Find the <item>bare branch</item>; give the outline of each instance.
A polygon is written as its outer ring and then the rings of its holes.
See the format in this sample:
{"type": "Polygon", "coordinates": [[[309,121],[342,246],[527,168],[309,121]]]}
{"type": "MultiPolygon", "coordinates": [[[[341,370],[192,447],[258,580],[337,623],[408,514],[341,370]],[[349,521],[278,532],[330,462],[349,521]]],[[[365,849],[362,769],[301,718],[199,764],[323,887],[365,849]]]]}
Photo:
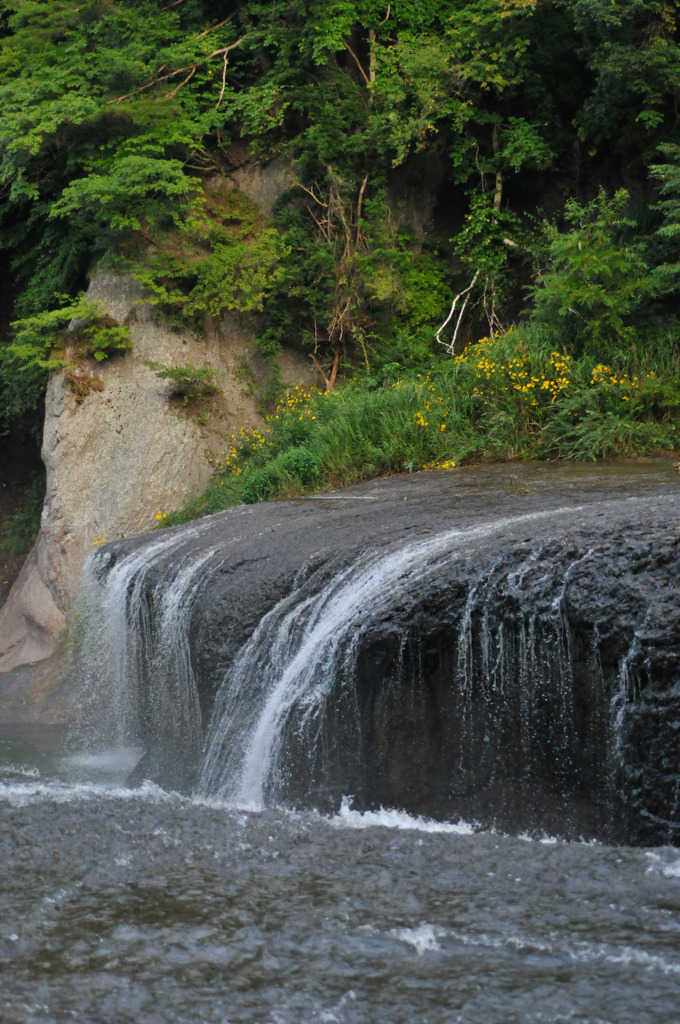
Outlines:
{"type": "Polygon", "coordinates": [[[226,86],[226,75],[228,63],[228,55],[226,52],[224,55],[223,64],[222,81],[220,95],[215,107],[216,111],[218,109],[222,101],[224,94],[226,86]]]}
{"type": "Polygon", "coordinates": [[[439,328],[435,336],[438,343],[444,345],[453,356],[458,331],[462,320],[463,314],[469,298],[469,294],[476,283],[480,273],[479,268],[468,286],[454,297],[449,314],[446,319],[439,328]],[[453,336],[451,342],[446,342],[441,339],[441,334],[453,317],[458,302],[463,296],[467,296],[460,311],[453,336]]]}
{"type": "MultiPolygon", "coordinates": [[[[369,75],[368,73],[369,85],[371,88],[375,85],[376,79],[377,59],[376,30],[372,28],[368,30],[369,56],[369,75]]],[[[368,98],[369,105],[372,105],[374,100],[373,92],[371,92],[368,98]]]]}
{"type": "Polygon", "coordinates": [[[201,38],[213,32],[222,27],[229,22],[230,22],[237,12],[235,11],[219,23],[206,30],[201,33],[198,38],[201,38]]]}
{"type": "Polygon", "coordinates": [[[468,292],[461,307],[450,345],[451,354],[453,355],[458,334],[459,328],[460,328],[464,313],[470,297],[470,292],[468,292]]]}
{"type": "Polygon", "coordinates": [[[348,43],[344,40],[344,45],[347,50],[355,62],[359,71],[361,74],[367,87],[370,87],[370,81],[363,68],[357,56],[348,43]]]}
{"type": "Polygon", "coordinates": [[[390,16],[391,10],[391,4],[388,3],[386,15],[385,16],[379,24],[380,25],[382,25],[386,23],[390,16]]]}
{"type": "Polygon", "coordinates": [[[335,348],[334,362],[330,378],[327,384],[327,392],[331,391],[336,381],[339,366],[340,352],[340,348],[335,348]]]}
{"type": "Polygon", "coordinates": [[[331,391],[336,381],[339,366],[340,352],[340,348],[334,349],[334,361],[330,377],[327,377],[316,355],[312,354],[310,356],[315,367],[321,375],[324,381],[326,394],[331,391]]]}
{"type": "Polygon", "coordinates": [[[355,330],[354,334],[355,338],[359,341],[362,350],[367,371],[370,372],[370,364],[367,350],[363,334],[363,330],[355,330]]]}
{"type": "Polygon", "coordinates": [[[206,63],[214,57],[230,52],[237,47],[243,42],[245,37],[242,36],[232,44],[214,51],[206,58],[202,61],[198,61],[198,65],[206,63]]]}
{"type": "MultiPolygon", "coordinates": [[[[493,204],[494,211],[501,211],[503,192],[503,176],[500,164],[498,164],[496,169],[495,178],[495,188],[493,204]]],[[[498,159],[499,149],[498,125],[495,121],[492,126],[492,148],[495,159],[498,159]]]]}
{"type": "MultiPolygon", "coordinates": [[[[214,51],[206,57],[192,65],[186,65],[164,75],[156,75],[145,84],[125,95],[109,100],[107,105],[120,103],[144,91],[187,71],[191,71],[190,76],[168,95],[174,96],[178,89],[188,82],[199,67],[206,64],[216,56],[224,56],[237,47],[243,42],[245,37],[241,37],[232,44],[214,51]]],[[[158,71],[162,70],[168,65],[163,65],[158,71]]]]}
{"type": "Polygon", "coordinates": [[[172,90],[168,93],[166,98],[170,99],[174,97],[181,87],[189,82],[196,72],[198,66],[194,65],[191,69],[188,76],[181,82],[172,90]]]}
{"type": "Polygon", "coordinates": [[[306,208],[309,214],[314,221],[322,235],[327,241],[331,241],[330,232],[330,225],[328,219],[320,220],[316,217],[309,204],[306,204],[306,208]]]}
{"type": "Polygon", "coordinates": [[[496,296],[495,285],[492,279],[489,283],[488,278],[485,282],[483,300],[483,304],[489,327],[489,336],[492,340],[496,335],[504,333],[505,329],[496,312],[496,296]],[[488,287],[491,291],[491,299],[489,306],[488,293],[488,287]]]}
{"type": "MultiPolygon", "coordinates": [[[[154,77],[153,79],[129,93],[115,99],[109,100],[107,105],[113,103],[117,104],[138,94],[152,87],[161,79],[154,77]]],[[[166,63],[157,69],[156,76],[167,67],[166,63]]]]}
{"type": "Polygon", "coordinates": [[[315,354],[309,354],[315,367],[321,375],[324,381],[327,391],[328,380],[315,354]]]}
{"type": "Polygon", "coordinates": [[[314,199],[317,204],[327,209],[328,204],[324,202],[311,190],[304,186],[301,182],[297,182],[298,187],[302,188],[308,195],[314,199]]]}
{"type": "Polygon", "coordinates": [[[360,237],[360,223],[362,208],[363,198],[368,179],[368,175],[366,175],[363,180],[359,193],[356,216],[356,244],[358,244],[360,237]]]}

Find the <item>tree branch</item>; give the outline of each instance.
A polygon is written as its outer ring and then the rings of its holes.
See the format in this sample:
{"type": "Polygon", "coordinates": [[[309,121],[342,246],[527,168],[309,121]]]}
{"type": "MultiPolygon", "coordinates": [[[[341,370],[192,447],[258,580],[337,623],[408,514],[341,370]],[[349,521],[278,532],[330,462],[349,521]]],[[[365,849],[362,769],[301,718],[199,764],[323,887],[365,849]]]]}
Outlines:
{"type": "Polygon", "coordinates": [[[339,366],[340,352],[340,348],[334,349],[334,361],[330,377],[327,377],[316,355],[310,353],[310,357],[315,367],[321,375],[324,381],[326,394],[331,391],[336,381],[339,366]]]}
{"type": "Polygon", "coordinates": [[[226,52],[224,55],[223,64],[222,81],[220,95],[217,102],[215,106],[216,111],[219,107],[223,98],[226,86],[226,75],[228,63],[228,55],[226,52]]]}
{"type": "Polygon", "coordinates": [[[347,50],[355,62],[359,71],[361,74],[367,87],[370,87],[370,81],[363,68],[357,56],[350,46],[348,42],[344,40],[344,45],[347,50]]]}
{"type": "MultiPolygon", "coordinates": [[[[501,210],[503,190],[503,176],[500,164],[498,164],[496,169],[495,178],[495,190],[493,204],[494,211],[498,212],[501,210]]],[[[495,158],[498,159],[499,150],[498,129],[498,124],[494,122],[492,129],[492,148],[495,158]]]]}
{"type": "Polygon", "coordinates": [[[235,11],[219,23],[206,30],[201,33],[198,38],[201,38],[215,31],[231,21],[237,12],[235,11]]]}
{"type": "Polygon", "coordinates": [[[317,204],[327,209],[328,204],[324,202],[318,197],[316,195],[313,191],[309,189],[300,182],[297,182],[298,187],[302,188],[308,195],[314,199],[317,204]]]}
{"type": "Polygon", "coordinates": [[[191,69],[188,76],[181,82],[172,90],[168,93],[166,98],[173,98],[182,86],[188,83],[194,75],[196,73],[197,67],[195,64],[191,69]]]}
{"type": "Polygon", "coordinates": [[[356,221],[356,244],[358,245],[360,237],[360,223],[362,208],[363,198],[368,179],[368,175],[366,175],[363,180],[360,190],[357,204],[356,221]]]}
{"type": "Polygon", "coordinates": [[[327,384],[327,392],[331,391],[336,381],[339,365],[340,353],[340,349],[336,347],[335,351],[334,362],[330,378],[327,384]]]}
{"type": "Polygon", "coordinates": [[[455,343],[464,312],[469,298],[469,294],[476,283],[480,273],[478,268],[469,286],[455,296],[448,316],[437,331],[435,336],[438,343],[444,345],[453,356],[455,343]],[[453,336],[450,343],[442,340],[440,336],[442,332],[452,319],[458,302],[463,296],[467,296],[460,310],[453,336]]]}
{"type": "Polygon", "coordinates": [[[322,221],[317,218],[308,203],[306,204],[306,208],[309,214],[317,226],[319,230],[325,239],[330,242],[331,240],[329,223],[328,219],[322,221]]]}
{"type": "MultiPolygon", "coordinates": [[[[237,47],[243,42],[245,37],[241,37],[232,44],[214,51],[206,57],[192,65],[187,65],[161,76],[156,75],[148,82],[127,94],[107,101],[107,105],[118,104],[144,91],[187,71],[191,71],[189,77],[169,94],[172,96],[189,80],[200,66],[207,63],[215,57],[225,55],[237,47]]],[[[158,71],[162,70],[168,65],[163,65],[158,71]]]]}

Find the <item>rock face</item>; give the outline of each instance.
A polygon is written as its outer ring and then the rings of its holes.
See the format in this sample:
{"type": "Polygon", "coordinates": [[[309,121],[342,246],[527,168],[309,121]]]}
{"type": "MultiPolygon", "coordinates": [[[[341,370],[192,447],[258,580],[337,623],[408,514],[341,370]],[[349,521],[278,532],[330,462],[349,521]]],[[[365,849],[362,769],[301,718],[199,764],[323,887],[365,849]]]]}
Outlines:
{"type": "Polygon", "coordinates": [[[93,621],[105,623],[79,672],[88,682],[82,728],[147,746],[135,776],[251,804],[283,801],[298,806],[337,807],[343,794],[352,794],[358,807],[392,806],[439,817],[457,816],[503,827],[632,842],[669,842],[680,837],[680,517],[677,473],[670,462],[594,467],[483,467],[383,481],[321,497],[236,509],[154,538],[122,541],[98,551],[91,568],[93,621]],[[101,666],[118,665],[107,679],[101,666]]]}
{"type": "MultiPolygon", "coordinates": [[[[49,656],[62,629],[78,586],[82,566],[94,543],[151,530],[156,524],[156,511],[180,508],[205,488],[211,473],[206,457],[220,450],[230,433],[259,424],[257,386],[266,379],[266,369],[255,348],[255,324],[247,318],[231,315],[207,327],[202,337],[172,330],[152,317],[151,309],[142,303],[140,288],[131,277],[99,273],[91,281],[87,296],[100,304],[120,323],[128,323],[133,345],[131,351],[98,364],[88,360],[87,373],[104,385],[79,403],[61,373],[53,375],[47,389],[42,457],[47,471],[47,490],[39,538],[0,615],[0,673],[49,656]],[[215,413],[205,426],[168,403],[168,386],[144,364],[148,361],[171,365],[209,366],[216,370],[220,394],[215,413]]],[[[284,378],[294,383],[309,379],[310,372],[302,356],[289,353],[283,364],[284,378]]]]}
{"type": "MultiPolygon", "coordinates": [[[[51,656],[76,594],[82,566],[95,541],[124,537],[153,528],[157,511],[179,508],[205,488],[211,473],[205,457],[219,451],[230,433],[259,424],[257,389],[266,381],[267,370],[255,347],[256,323],[252,317],[227,314],[220,323],[208,323],[199,338],[187,331],[175,331],[152,317],[151,310],[141,302],[141,290],[131,276],[97,273],[91,279],[87,297],[100,303],[119,324],[127,323],[133,343],[131,351],[100,364],[91,361],[85,372],[103,383],[103,390],[92,390],[80,404],[60,373],[53,376],[48,385],[42,455],[47,471],[47,490],[40,535],[0,614],[0,675],[22,665],[36,662],[51,656]],[[206,427],[168,407],[166,384],[145,365],[146,360],[173,366],[189,364],[215,368],[220,395],[218,416],[212,415],[206,427]]],[[[268,215],[276,198],[294,182],[291,166],[281,159],[262,164],[244,154],[235,154],[235,166],[226,181],[253,199],[268,215]]],[[[314,376],[304,355],[285,351],[280,360],[284,381],[293,384],[310,382],[314,376]]]]}

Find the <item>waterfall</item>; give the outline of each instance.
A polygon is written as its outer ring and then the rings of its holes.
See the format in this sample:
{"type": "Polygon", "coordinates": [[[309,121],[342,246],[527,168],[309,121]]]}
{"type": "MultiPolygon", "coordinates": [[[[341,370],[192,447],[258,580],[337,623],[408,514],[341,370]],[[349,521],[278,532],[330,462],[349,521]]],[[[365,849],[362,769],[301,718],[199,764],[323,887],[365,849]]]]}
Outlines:
{"type": "MultiPolygon", "coordinates": [[[[285,787],[285,768],[280,762],[287,734],[293,732],[302,739],[304,748],[311,753],[328,713],[328,700],[342,697],[357,717],[356,693],[357,661],[366,631],[408,591],[421,592],[429,578],[443,570],[447,562],[465,554],[466,546],[511,526],[544,518],[548,513],[540,512],[461,530],[450,530],[428,540],[414,542],[387,555],[367,555],[337,574],[317,593],[308,581],[284,599],[265,616],[237,658],[219,689],[206,739],[205,751],[198,786],[202,795],[217,794],[244,807],[257,808],[280,796],[285,787]]],[[[491,690],[503,691],[503,663],[491,665],[491,640],[486,619],[481,626],[481,662],[478,669],[472,654],[471,613],[480,603],[481,578],[471,588],[458,638],[458,674],[463,692],[469,692],[478,675],[491,690]]],[[[560,694],[568,677],[568,653],[564,652],[551,667],[558,673],[560,694]]],[[[360,743],[361,725],[357,719],[347,731],[355,746],[360,743]]],[[[361,750],[345,749],[342,757],[361,759],[361,750]]],[[[502,663],[504,646],[501,638],[494,644],[502,663]]],[[[554,608],[560,617],[563,609],[558,599],[554,608]]],[[[531,677],[525,664],[522,674],[526,681],[531,677]]],[[[535,685],[543,676],[534,672],[535,685]]],[[[326,767],[326,784],[332,784],[326,767]]]]}
{"type": "Polygon", "coordinates": [[[174,766],[168,778],[184,772],[202,743],[202,723],[190,652],[188,622],[204,578],[203,569],[213,559],[215,551],[209,547],[196,554],[187,550],[187,539],[200,537],[201,529],[194,527],[180,536],[169,534],[119,559],[109,551],[93,554],[85,566],[83,592],[77,625],[82,645],[79,712],[74,732],[86,737],[90,745],[141,746],[153,751],[153,757],[171,759],[174,766]],[[158,560],[169,561],[164,573],[157,573],[158,560]]]}
{"type": "Polygon", "coordinates": [[[673,569],[677,546],[666,525],[675,505],[656,496],[607,500],[503,515],[501,507],[437,505],[436,514],[421,514],[416,505],[353,503],[348,491],[341,505],[327,500],[244,507],[146,538],[115,542],[93,552],[86,567],[83,606],[74,634],[82,649],[74,665],[80,681],[78,733],[91,751],[116,746],[140,752],[129,782],[151,782],[251,809],[275,805],[337,809],[347,797],[359,811],[391,806],[420,815],[615,839],[644,819],[660,836],[674,835],[680,804],[680,786],[673,759],[676,697],[673,569]]]}
{"type": "MultiPolygon", "coordinates": [[[[197,608],[222,570],[220,545],[208,522],[171,532],[127,553],[108,549],[92,555],[86,570],[87,606],[81,725],[99,743],[105,737],[147,748],[134,777],[152,776],[168,784],[191,786],[203,796],[218,796],[239,806],[257,808],[283,800],[337,803],[347,788],[375,794],[370,773],[394,776],[394,754],[383,735],[410,700],[417,718],[418,701],[428,686],[422,638],[408,616],[452,572],[465,580],[465,602],[441,610],[441,627],[448,636],[448,732],[442,743],[450,771],[449,798],[459,800],[485,776],[486,789],[501,786],[502,776],[513,776],[520,803],[535,784],[539,769],[557,791],[573,783],[575,750],[583,738],[577,723],[570,634],[564,603],[568,582],[591,553],[582,554],[557,571],[541,568],[541,547],[533,546],[510,566],[500,557],[484,557],[487,538],[579,512],[575,507],[529,513],[438,534],[385,550],[371,549],[342,564],[302,566],[286,594],[264,613],[245,643],[231,656],[224,676],[209,683],[215,694],[209,719],[202,713],[192,655],[192,629],[201,629],[197,608]],[[373,642],[376,630],[386,631],[394,657],[389,679],[364,678],[363,689],[376,691],[368,698],[360,692],[361,661],[373,642]]],[[[593,660],[591,689],[602,685],[593,660]]]]}

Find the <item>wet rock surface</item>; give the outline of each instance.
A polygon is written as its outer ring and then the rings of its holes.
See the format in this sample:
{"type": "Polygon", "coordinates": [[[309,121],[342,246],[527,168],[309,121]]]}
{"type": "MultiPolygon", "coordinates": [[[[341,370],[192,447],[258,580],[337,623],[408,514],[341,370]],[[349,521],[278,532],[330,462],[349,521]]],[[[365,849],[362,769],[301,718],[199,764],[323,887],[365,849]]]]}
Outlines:
{"type": "MultiPolygon", "coordinates": [[[[308,690],[280,712],[281,728],[262,783],[267,801],[335,808],[351,792],[358,807],[390,806],[437,817],[462,817],[512,830],[526,829],[634,842],[676,842],[680,834],[680,478],[669,459],[593,467],[495,466],[388,479],[324,496],[239,508],[176,530],[109,545],[96,554],[95,572],[103,582],[134,557],[141,569],[127,578],[128,619],[137,622],[136,672],[140,720],[148,751],[135,774],[186,790],[205,780],[206,734],[216,703],[241,674],[255,704],[266,705],[263,679],[280,653],[282,630],[301,631],[286,656],[317,660],[308,690]],[[335,602],[359,601],[340,638],[322,630],[319,652],[301,647],[302,634],[313,637],[332,587],[335,602]],[[174,586],[181,613],[172,627],[185,643],[159,658],[170,620],[163,602],[174,586]],[[244,647],[270,612],[271,643],[244,666],[244,647]],[[352,588],[363,580],[370,584],[365,609],[352,588]],[[181,680],[177,666],[185,656],[188,664],[181,680]]],[[[216,757],[229,757],[227,732],[216,757]]]]}

